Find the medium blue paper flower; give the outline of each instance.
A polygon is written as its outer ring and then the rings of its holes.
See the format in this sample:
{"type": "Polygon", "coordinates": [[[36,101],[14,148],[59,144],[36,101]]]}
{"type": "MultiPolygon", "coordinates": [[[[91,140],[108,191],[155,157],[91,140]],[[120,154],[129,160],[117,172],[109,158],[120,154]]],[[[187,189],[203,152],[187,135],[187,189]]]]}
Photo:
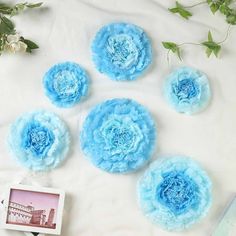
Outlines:
{"type": "Polygon", "coordinates": [[[21,116],[12,124],[9,135],[8,142],[10,150],[13,155],[20,163],[26,167],[35,171],[39,171],[52,169],[59,165],[66,156],[69,150],[70,138],[68,130],[64,123],[54,114],[50,112],[44,111],[36,111],[32,112],[26,113],[21,116]]]}
{"type": "Polygon", "coordinates": [[[81,68],[78,64],[71,62],[66,62],[64,63],[57,64],[50,68],[48,72],[45,74],[43,82],[45,92],[48,97],[52,102],[54,104],[59,107],[65,107],[63,108],[71,107],[77,104],[83,98],[87,95],[89,79],[87,74],[84,69],[81,68]]]}
{"type": "Polygon", "coordinates": [[[141,178],[138,183],[138,198],[140,207],[146,216],[154,223],[165,229],[172,231],[180,231],[185,229],[197,222],[206,215],[211,205],[212,200],[211,185],[211,181],[205,172],[199,167],[197,163],[188,158],[178,156],[160,160],[155,162],[154,162],[141,178]]]}
{"type": "Polygon", "coordinates": [[[150,41],[144,31],[140,28],[132,24],[124,23],[113,23],[102,27],[96,35],[93,41],[92,46],[92,54],[94,62],[98,70],[99,71],[108,75],[111,79],[116,80],[134,80],[144,72],[152,62],[152,52],[151,45],[150,41]]]}
{"type": "Polygon", "coordinates": [[[211,92],[208,80],[205,74],[195,69],[188,67],[181,67],[173,72],[173,73],[169,75],[165,82],[164,92],[167,99],[170,104],[174,108],[179,112],[188,114],[192,114],[200,111],[204,109],[208,104],[211,96],[211,92]]]}
{"type": "Polygon", "coordinates": [[[156,136],[155,124],[150,115],[144,107],[130,99],[112,99],[102,103],[93,108],[85,120],[81,134],[81,145],[84,152],[94,165],[108,172],[115,173],[124,173],[133,171],[143,166],[150,158],[154,147],[156,136]]]}

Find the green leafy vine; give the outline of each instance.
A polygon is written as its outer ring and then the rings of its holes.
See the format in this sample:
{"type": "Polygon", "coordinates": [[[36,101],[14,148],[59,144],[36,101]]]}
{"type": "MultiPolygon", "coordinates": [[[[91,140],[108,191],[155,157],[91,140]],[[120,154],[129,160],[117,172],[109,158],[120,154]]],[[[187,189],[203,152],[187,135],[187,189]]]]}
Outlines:
{"type": "Polygon", "coordinates": [[[0,55],[5,51],[14,52],[12,53],[19,52],[26,52],[31,53],[32,51],[33,50],[38,48],[38,45],[32,41],[28,39],[26,39],[22,36],[18,34],[15,28],[15,24],[13,22],[11,18],[14,16],[19,14],[26,9],[38,8],[39,7],[44,3],[41,2],[32,4],[32,3],[25,2],[23,3],[19,3],[13,6],[9,5],[5,3],[0,3],[0,55]]]}
{"type": "Polygon", "coordinates": [[[191,11],[188,9],[190,9],[197,6],[206,4],[210,9],[210,11],[214,14],[217,12],[224,16],[227,23],[229,25],[224,40],[218,42],[214,40],[211,31],[209,30],[207,38],[208,39],[204,41],[199,43],[177,43],[169,41],[166,41],[162,42],[163,47],[168,50],[167,53],[167,59],[169,63],[169,56],[170,52],[176,54],[179,59],[182,60],[182,50],[183,46],[187,45],[191,45],[200,46],[204,48],[205,48],[205,52],[207,56],[208,57],[209,57],[213,54],[217,58],[222,48],[222,44],[227,40],[231,29],[231,26],[236,25],[236,9],[233,8],[233,3],[235,3],[235,0],[207,0],[205,1],[199,2],[193,5],[189,6],[184,6],[177,1],[175,7],[171,8],[168,10],[174,14],[178,14],[179,15],[186,20],[187,20],[193,15],[191,11]]]}

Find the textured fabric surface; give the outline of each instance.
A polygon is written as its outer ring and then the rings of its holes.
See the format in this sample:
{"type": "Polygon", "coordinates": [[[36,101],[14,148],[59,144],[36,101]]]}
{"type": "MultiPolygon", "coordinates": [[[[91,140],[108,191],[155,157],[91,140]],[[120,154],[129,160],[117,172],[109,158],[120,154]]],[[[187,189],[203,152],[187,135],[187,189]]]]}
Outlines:
{"type": "MultiPolygon", "coordinates": [[[[204,6],[200,6],[193,10],[194,15],[189,21],[185,21],[178,17],[169,13],[166,9],[174,4],[174,1],[148,0],[127,0],[123,1],[111,0],[45,0],[48,9],[25,13],[15,18],[19,30],[26,36],[38,42],[40,49],[35,55],[5,55],[0,57],[0,72],[1,92],[0,107],[1,111],[0,120],[0,180],[1,194],[7,183],[13,182],[25,173],[24,169],[10,157],[5,142],[10,124],[22,113],[35,109],[42,108],[53,111],[66,121],[71,131],[72,138],[72,149],[63,165],[44,176],[32,174],[27,174],[27,178],[35,179],[45,186],[51,186],[65,189],[67,195],[63,225],[62,236],[157,236],[209,236],[218,219],[221,211],[236,187],[236,182],[232,181],[236,176],[236,141],[234,137],[236,130],[235,122],[236,118],[236,96],[235,92],[236,80],[235,74],[236,36],[236,31],[232,29],[229,40],[225,43],[222,59],[208,59],[200,48],[192,46],[185,46],[184,62],[179,62],[175,57],[171,57],[171,64],[169,68],[166,59],[166,52],[161,45],[161,41],[167,41],[171,40],[179,42],[200,41],[206,38],[209,28],[218,42],[224,38],[227,27],[220,16],[209,16],[209,11],[204,6]],[[153,156],[168,154],[178,154],[190,156],[195,160],[207,171],[213,182],[213,204],[208,216],[201,222],[186,232],[176,233],[166,232],[151,223],[145,218],[140,210],[136,201],[136,181],[143,173],[145,168],[133,174],[121,176],[108,174],[96,168],[89,162],[85,158],[78,142],[78,134],[87,115],[94,105],[115,97],[126,97],[134,99],[141,104],[147,107],[158,125],[158,146],[153,156]],[[111,80],[96,70],[92,61],[90,46],[97,31],[104,25],[116,21],[120,21],[133,23],[143,28],[152,41],[154,58],[151,68],[141,77],[135,81],[127,82],[117,82],[111,80]],[[208,76],[212,90],[212,101],[204,112],[191,116],[178,113],[167,104],[162,93],[163,84],[166,77],[173,69],[185,65],[190,66],[200,70],[208,76]],[[50,66],[63,61],[75,61],[85,68],[91,78],[91,88],[89,97],[84,101],[70,109],[61,109],[54,106],[44,94],[42,81],[44,73],[50,66]]],[[[1,231],[0,236],[21,236],[20,232],[1,231]]],[[[187,5],[196,1],[184,0],[187,5]]]]}

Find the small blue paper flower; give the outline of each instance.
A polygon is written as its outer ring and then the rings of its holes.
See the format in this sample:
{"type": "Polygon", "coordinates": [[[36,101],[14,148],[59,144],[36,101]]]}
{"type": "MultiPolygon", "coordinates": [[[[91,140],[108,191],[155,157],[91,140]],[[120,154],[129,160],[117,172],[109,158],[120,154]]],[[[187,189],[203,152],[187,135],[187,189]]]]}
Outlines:
{"type": "Polygon", "coordinates": [[[173,72],[173,73],[169,75],[165,82],[164,92],[167,99],[170,104],[174,108],[179,112],[188,114],[192,114],[200,111],[204,109],[208,104],[211,96],[211,92],[208,80],[205,74],[195,69],[188,67],[181,67],[173,72]]]}
{"type": "Polygon", "coordinates": [[[144,31],[140,28],[132,24],[122,23],[113,23],[102,27],[96,35],[94,40],[92,44],[92,54],[94,62],[98,70],[99,71],[108,75],[111,79],[116,80],[134,80],[144,72],[152,62],[152,52],[151,45],[150,41],[144,31]]]}
{"type": "Polygon", "coordinates": [[[93,108],[85,120],[81,134],[81,145],[84,152],[95,166],[99,167],[101,169],[111,173],[124,173],[133,171],[143,166],[150,158],[154,147],[156,136],[155,125],[150,115],[144,107],[130,99],[112,99],[102,103],[93,108]]]}
{"type": "Polygon", "coordinates": [[[71,107],[77,104],[83,98],[87,95],[89,79],[87,74],[84,69],[81,68],[78,64],[71,62],[66,62],[55,65],[49,69],[49,71],[45,74],[43,82],[45,92],[48,97],[56,106],[66,108],[71,107]]]}
{"type": "Polygon", "coordinates": [[[66,156],[69,150],[70,138],[68,130],[64,123],[54,114],[50,112],[44,111],[36,111],[27,113],[21,116],[12,124],[9,135],[8,142],[10,150],[13,155],[20,163],[26,167],[35,171],[49,170],[57,167],[66,156]]]}
{"type": "Polygon", "coordinates": [[[138,183],[138,198],[140,207],[144,213],[152,222],[169,231],[180,231],[185,229],[197,222],[206,215],[211,205],[212,200],[211,185],[211,181],[205,172],[199,167],[197,163],[188,158],[178,156],[160,160],[155,162],[154,162],[141,178],[138,183]]]}

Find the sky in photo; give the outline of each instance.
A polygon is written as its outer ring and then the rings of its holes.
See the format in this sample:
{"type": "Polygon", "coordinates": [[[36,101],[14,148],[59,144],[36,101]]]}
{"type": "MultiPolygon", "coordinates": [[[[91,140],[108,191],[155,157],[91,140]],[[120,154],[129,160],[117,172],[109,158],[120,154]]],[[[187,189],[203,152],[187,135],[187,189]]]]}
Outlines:
{"type": "Polygon", "coordinates": [[[49,213],[51,208],[55,209],[54,222],[55,224],[56,222],[56,217],[59,199],[59,195],[58,194],[54,194],[38,192],[30,191],[15,189],[11,189],[10,199],[8,199],[12,202],[18,203],[24,205],[24,206],[28,206],[29,205],[34,207],[36,211],[37,210],[45,210],[46,212],[46,221],[49,213]]]}

